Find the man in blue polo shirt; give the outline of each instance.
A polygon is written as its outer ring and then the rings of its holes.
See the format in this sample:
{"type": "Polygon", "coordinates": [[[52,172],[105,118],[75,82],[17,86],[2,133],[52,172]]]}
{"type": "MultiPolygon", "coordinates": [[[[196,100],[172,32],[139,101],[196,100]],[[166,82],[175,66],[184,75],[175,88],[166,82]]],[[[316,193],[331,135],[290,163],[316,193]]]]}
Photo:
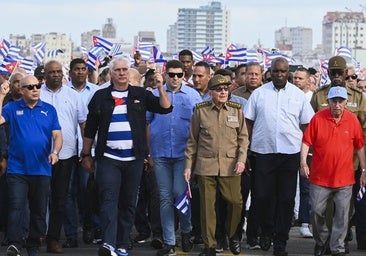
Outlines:
{"type": "Polygon", "coordinates": [[[29,236],[26,244],[28,255],[33,256],[39,255],[39,250],[40,236],[45,233],[46,225],[46,211],[48,199],[51,174],[51,165],[55,164],[58,160],[58,153],[61,149],[62,145],[62,135],[56,111],[54,107],[40,100],[40,86],[36,77],[32,76],[26,76],[20,80],[21,92],[23,96],[21,100],[8,103],[5,107],[1,107],[5,97],[9,90],[9,83],[5,82],[1,85],[0,94],[0,124],[7,122],[10,126],[9,153],[7,175],[9,201],[8,234],[10,245],[7,250],[7,256],[20,256],[21,246],[22,227],[20,224],[24,215],[24,206],[29,199],[30,219],[30,223],[29,236]]]}

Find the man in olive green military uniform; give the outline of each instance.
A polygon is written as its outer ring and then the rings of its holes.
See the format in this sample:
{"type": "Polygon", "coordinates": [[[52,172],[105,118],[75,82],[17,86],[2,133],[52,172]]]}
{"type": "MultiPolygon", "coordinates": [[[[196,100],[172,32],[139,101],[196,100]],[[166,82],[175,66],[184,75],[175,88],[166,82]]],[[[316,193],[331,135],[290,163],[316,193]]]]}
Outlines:
{"type": "MultiPolygon", "coordinates": [[[[331,87],[336,86],[342,86],[346,88],[348,97],[348,100],[346,108],[350,111],[356,115],[362,126],[365,138],[366,140],[366,100],[361,90],[357,88],[348,86],[346,84],[346,78],[348,74],[348,71],[345,59],[340,56],[334,56],[329,59],[328,66],[328,75],[331,81],[331,83],[319,88],[313,95],[310,103],[313,108],[315,112],[328,107],[327,95],[331,87]]],[[[327,217],[327,222],[330,228],[333,214],[333,204],[328,202],[327,217]]],[[[354,157],[354,168],[356,171],[356,178],[360,176],[359,163],[357,157],[354,157]]],[[[351,240],[350,233],[346,236],[346,244],[345,242],[346,252],[349,251],[347,241],[351,240]]],[[[354,210],[353,206],[353,202],[351,202],[350,217],[353,215],[354,210]]],[[[357,187],[354,187],[354,191],[358,191],[357,187]]],[[[349,232],[353,232],[350,229],[349,232]]],[[[358,184],[356,181],[356,186],[358,184]]]]}
{"type": "Polygon", "coordinates": [[[215,75],[209,82],[209,92],[211,96],[211,100],[197,104],[191,123],[190,134],[187,144],[185,155],[186,160],[184,174],[187,181],[190,179],[191,175],[196,175],[200,193],[201,227],[203,240],[205,244],[205,250],[199,255],[203,256],[210,255],[216,255],[215,249],[217,244],[215,239],[216,219],[215,204],[217,187],[219,189],[222,196],[227,203],[227,214],[226,225],[230,249],[233,254],[240,254],[241,250],[240,242],[237,236],[236,231],[241,215],[242,208],[241,185],[241,175],[244,170],[247,155],[248,141],[248,134],[242,107],[239,103],[228,101],[229,89],[230,81],[229,83],[223,75],[215,75]]]}

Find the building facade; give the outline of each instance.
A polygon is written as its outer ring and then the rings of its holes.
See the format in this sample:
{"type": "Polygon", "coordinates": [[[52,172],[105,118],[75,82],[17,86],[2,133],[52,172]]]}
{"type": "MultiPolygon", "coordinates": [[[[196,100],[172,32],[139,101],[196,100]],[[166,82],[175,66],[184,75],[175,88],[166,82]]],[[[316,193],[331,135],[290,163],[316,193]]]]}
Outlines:
{"type": "Polygon", "coordinates": [[[352,56],[357,57],[357,52],[361,52],[366,49],[366,24],[365,17],[363,12],[327,12],[323,19],[322,26],[322,43],[325,56],[328,57],[334,55],[336,49],[342,46],[344,46],[352,50],[352,56]]]}
{"type": "Polygon", "coordinates": [[[208,46],[215,49],[215,53],[223,53],[230,42],[230,14],[228,10],[222,8],[221,3],[213,0],[209,5],[196,8],[179,8],[178,13],[177,22],[173,25],[169,27],[167,34],[167,50],[175,50],[179,51],[183,49],[193,49],[200,52],[208,46]]]}
{"type": "Polygon", "coordinates": [[[293,55],[303,56],[307,53],[312,50],[313,38],[312,29],[308,28],[300,27],[284,27],[275,31],[275,47],[282,51],[291,51],[293,55]]]}

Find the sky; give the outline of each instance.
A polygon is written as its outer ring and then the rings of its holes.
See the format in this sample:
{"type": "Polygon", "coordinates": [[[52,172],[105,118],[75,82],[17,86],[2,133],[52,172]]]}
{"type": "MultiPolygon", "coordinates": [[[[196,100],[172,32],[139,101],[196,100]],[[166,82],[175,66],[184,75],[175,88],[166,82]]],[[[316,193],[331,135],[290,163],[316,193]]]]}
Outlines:
{"type": "MultiPolygon", "coordinates": [[[[209,4],[212,0],[186,0],[182,1],[172,0],[137,0],[133,1],[123,0],[63,0],[59,1],[41,0],[22,0],[1,2],[2,13],[1,17],[2,23],[0,31],[0,38],[9,38],[9,34],[17,34],[29,36],[34,33],[44,33],[55,32],[64,33],[72,39],[77,47],[80,43],[80,34],[94,29],[101,29],[107,18],[112,18],[117,30],[117,38],[121,38],[128,42],[133,42],[133,37],[140,31],[154,31],[157,41],[162,51],[166,51],[166,30],[177,21],[178,8],[198,8],[209,4]]],[[[250,48],[259,41],[264,48],[274,48],[274,32],[283,27],[295,27],[299,26],[313,29],[313,47],[321,43],[322,27],[322,20],[328,11],[362,11],[366,14],[366,4],[364,0],[306,0],[302,1],[294,0],[218,0],[231,14],[231,43],[243,44],[250,48]]]]}

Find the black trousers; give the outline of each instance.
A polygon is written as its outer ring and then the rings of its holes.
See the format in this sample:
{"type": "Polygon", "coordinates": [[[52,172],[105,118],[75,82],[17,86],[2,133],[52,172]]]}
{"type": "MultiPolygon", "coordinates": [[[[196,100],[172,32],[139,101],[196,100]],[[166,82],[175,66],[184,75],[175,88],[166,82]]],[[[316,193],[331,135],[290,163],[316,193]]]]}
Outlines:
{"type": "Polygon", "coordinates": [[[289,231],[291,227],[291,221],[293,216],[294,200],[296,192],[297,176],[300,160],[300,153],[295,154],[256,154],[255,182],[254,186],[256,198],[259,221],[262,233],[261,236],[267,236],[274,237],[274,247],[277,241],[282,244],[288,240],[289,236],[289,231]]]}
{"type": "Polygon", "coordinates": [[[60,239],[60,235],[61,229],[65,219],[65,207],[68,189],[71,176],[72,170],[75,166],[77,162],[77,155],[65,160],[60,160],[52,167],[51,190],[50,202],[49,223],[47,235],[47,241],[51,241],[53,240],[57,241],[60,239]]]}

